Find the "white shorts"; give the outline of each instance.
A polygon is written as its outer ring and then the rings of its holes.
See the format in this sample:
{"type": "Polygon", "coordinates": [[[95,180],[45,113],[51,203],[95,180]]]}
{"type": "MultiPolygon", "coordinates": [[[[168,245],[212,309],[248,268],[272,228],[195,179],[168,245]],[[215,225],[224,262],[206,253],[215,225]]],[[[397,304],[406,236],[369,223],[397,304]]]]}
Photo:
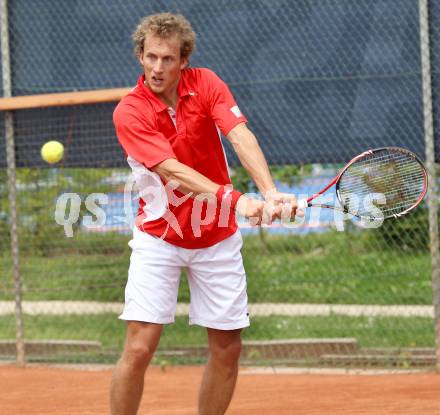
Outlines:
{"type": "Polygon", "coordinates": [[[191,301],[189,312],[189,323],[221,330],[232,330],[249,326],[249,316],[247,306],[246,279],[241,253],[242,239],[239,230],[230,237],[208,248],[196,249],[187,249],[175,246],[147,233],[141,232],[135,227],[133,231],[133,239],[128,243],[132,250],[125,294],[125,304],[123,312],[118,318],[125,320],[166,324],[174,322],[181,269],[187,267],[191,301]]]}

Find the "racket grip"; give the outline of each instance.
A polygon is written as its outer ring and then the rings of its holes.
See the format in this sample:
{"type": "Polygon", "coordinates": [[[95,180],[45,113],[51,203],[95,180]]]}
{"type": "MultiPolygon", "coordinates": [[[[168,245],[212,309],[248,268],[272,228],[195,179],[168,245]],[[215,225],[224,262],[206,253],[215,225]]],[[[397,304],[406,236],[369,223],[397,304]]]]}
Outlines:
{"type": "Polygon", "coordinates": [[[298,209],[303,209],[308,207],[308,203],[307,199],[299,199],[297,203],[298,209]]]}

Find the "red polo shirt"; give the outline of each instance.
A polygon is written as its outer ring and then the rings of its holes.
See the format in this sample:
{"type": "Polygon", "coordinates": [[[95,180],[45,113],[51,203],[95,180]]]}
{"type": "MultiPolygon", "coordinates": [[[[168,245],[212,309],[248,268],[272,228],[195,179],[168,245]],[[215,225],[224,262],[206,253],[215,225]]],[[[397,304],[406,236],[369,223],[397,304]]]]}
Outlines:
{"type": "MultiPolygon", "coordinates": [[[[140,77],[136,86],[117,106],[114,112],[114,122],[118,138],[127,156],[133,159],[146,169],[150,169],[166,159],[174,158],[199,172],[217,184],[223,185],[231,183],[228,172],[226,159],[219,132],[227,135],[231,129],[240,123],[246,122],[226,84],[211,70],[203,68],[188,68],[183,71],[178,86],[178,100],[174,121],[168,107],[144,84],[144,76],[140,77]]],[[[207,217],[207,202],[203,203],[201,213],[200,208],[194,210],[194,198],[185,199],[185,194],[173,189],[174,197],[168,188],[168,207],[165,214],[158,219],[150,220],[145,213],[145,201],[141,196],[136,223],[140,230],[162,238],[169,243],[186,248],[201,248],[210,246],[232,235],[237,229],[234,212],[230,211],[226,221],[224,217],[220,220],[220,208],[219,204],[207,217]]]]}

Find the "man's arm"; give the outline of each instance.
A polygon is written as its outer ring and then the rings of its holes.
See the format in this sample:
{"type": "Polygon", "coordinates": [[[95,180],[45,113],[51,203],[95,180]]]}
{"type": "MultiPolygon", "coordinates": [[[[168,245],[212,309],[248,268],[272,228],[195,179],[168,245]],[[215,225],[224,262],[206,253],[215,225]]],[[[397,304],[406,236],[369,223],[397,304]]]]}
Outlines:
{"type": "MultiPolygon", "coordinates": [[[[297,213],[300,216],[304,215],[302,211],[297,211],[297,201],[295,195],[286,193],[281,193],[277,191],[270,172],[267,162],[255,136],[247,127],[245,123],[240,123],[229,132],[227,136],[233,147],[241,163],[257,186],[261,193],[268,202],[274,201],[277,206],[282,205],[290,209],[290,217],[294,218],[297,213]]],[[[279,217],[282,213],[285,216],[286,212],[278,210],[279,214],[275,215],[279,217]]],[[[286,214],[289,215],[289,210],[286,214]]]]}
{"type": "Polygon", "coordinates": [[[152,170],[158,174],[165,182],[173,181],[178,184],[178,190],[186,194],[190,193],[194,197],[203,193],[210,193],[215,195],[221,186],[215,183],[205,176],[188,166],[175,159],[168,159],[151,168],[152,170]]]}
{"type": "Polygon", "coordinates": [[[241,123],[236,126],[228,133],[227,138],[231,143],[241,163],[257,186],[262,195],[264,196],[275,190],[275,185],[271,176],[267,162],[255,136],[247,127],[245,123],[241,123]]]}

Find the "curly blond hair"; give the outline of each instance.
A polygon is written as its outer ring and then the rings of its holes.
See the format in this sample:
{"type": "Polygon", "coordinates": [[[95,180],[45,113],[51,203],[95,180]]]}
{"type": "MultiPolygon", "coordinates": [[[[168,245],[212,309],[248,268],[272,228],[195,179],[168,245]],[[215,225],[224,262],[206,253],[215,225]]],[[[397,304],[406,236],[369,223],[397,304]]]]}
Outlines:
{"type": "Polygon", "coordinates": [[[196,35],[191,26],[190,22],[183,16],[170,13],[160,13],[147,16],[142,19],[132,36],[132,39],[135,45],[134,52],[136,56],[140,56],[143,52],[146,35],[151,33],[162,38],[168,38],[176,35],[180,38],[181,44],[181,48],[180,49],[182,58],[189,58],[195,49],[195,41],[196,35]]]}

